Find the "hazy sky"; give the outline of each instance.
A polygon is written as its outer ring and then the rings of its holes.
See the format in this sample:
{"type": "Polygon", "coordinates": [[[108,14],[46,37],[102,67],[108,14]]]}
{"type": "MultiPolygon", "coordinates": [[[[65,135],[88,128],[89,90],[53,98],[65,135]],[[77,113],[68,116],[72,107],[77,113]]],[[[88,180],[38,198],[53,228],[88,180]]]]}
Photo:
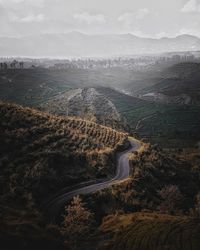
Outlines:
{"type": "Polygon", "coordinates": [[[200,0],[111,0],[0,0],[0,36],[19,36],[46,33],[64,33],[72,31],[78,31],[91,34],[124,33],[132,33],[139,36],[157,37],[168,36],[174,36],[187,33],[192,35],[196,35],[200,37],[200,0]]]}

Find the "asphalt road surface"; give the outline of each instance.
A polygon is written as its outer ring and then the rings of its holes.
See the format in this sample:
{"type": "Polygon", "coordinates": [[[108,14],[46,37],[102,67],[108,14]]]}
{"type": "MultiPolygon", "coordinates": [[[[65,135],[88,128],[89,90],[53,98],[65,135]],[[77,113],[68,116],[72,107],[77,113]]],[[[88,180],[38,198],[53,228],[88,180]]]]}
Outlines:
{"type": "Polygon", "coordinates": [[[99,183],[88,185],[85,186],[63,194],[55,197],[49,201],[48,202],[45,206],[52,220],[56,220],[54,219],[59,215],[61,211],[64,207],[66,202],[75,196],[83,194],[95,193],[97,191],[101,190],[110,186],[118,183],[128,178],[129,176],[130,169],[129,162],[129,153],[135,151],[136,151],[141,147],[141,143],[133,138],[129,137],[130,147],[126,150],[122,152],[117,155],[117,166],[116,175],[112,178],[109,180],[105,180],[99,183]]]}

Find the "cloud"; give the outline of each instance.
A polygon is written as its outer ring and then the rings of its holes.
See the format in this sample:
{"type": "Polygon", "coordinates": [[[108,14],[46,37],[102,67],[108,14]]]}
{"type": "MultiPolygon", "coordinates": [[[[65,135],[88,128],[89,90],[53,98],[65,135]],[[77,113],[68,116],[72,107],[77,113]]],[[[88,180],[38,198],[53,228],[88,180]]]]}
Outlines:
{"type": "Polygon", "coordinates": [[[16,16],[13,17],[12,20],[14,22],[26,23],[37,22],[43,22],[45,19],[43,14],[41,14],[35,15],[31,14],[29,15],[28,15],[24,17],[20,18],[16,16]]]}
{"type": "Polygon", "coordinates": [[[145,8],[143,9],[139,9],[136,13],[136,19],[142,20],[143,19],[151,12],[147,9],[145,8]]]}
{"type": "Polygon", "coordinates": [[[11,30],[12,30],[16,29],[16,25],[18,27],[19,31],[19,32],[23,30],[23,23],[40,23],[44,21],[45,20],[45,16],[43,12],[43,8],[46,0],[0,0],[0,8],[2,8],[4,12],[4,16],[1,21],[4,22],[4,25],[10,26],[11,30]]]}
{"type": "Polygon", "coordinates": [[[104,15],[103,14],[99,14],[93,15],[87,12],[80,12],[82,13],[77,13],[73,15],[73,18],[78,21],[80,22],[84,22],[88,24],[97,23],[102,24],[106,23],[106,19],[104,15]]]}
{"type": "Polygon", "coordinates": [[[160,37],[165,36],[176,36],[180,31],[185,33],[200,34],[200,15],[199,6],[200,0],[171,0],[167,1],[153,0],[126,0],[122,1],[110,0],[48,0],[0,0],[0,36],[5,35],[12,36],[16,34],[20,36],[33,33],[35,34],[48,32],[51,33],[63,33],[70,32],[74,30],[85,33],[94,34],[133,33],[140,36],[160,37]],[[188,30],[181,30],[183,28],[188,30]]]}
{"type": "Polygon", "coordinates": [[[183,7],[181,10],[181,12],[189,13],[200,12],[200,1],[198,0],[189,0],[183,7]]]}
{"type": "Polygon", "coordinates": [[[131,28],[132,24],[133,24],[137,21],[142,20],[151,12],[148,9],[144,8],[145,9],[140,9],[136,12],[127,12],[122,14],[118,17],[118,21],[123,23],[125,27],[130,28],[131,28]]]}
{"type": "Polygon", "coordinates": [[[24,5],[26,4],[38,7],[42,7],[44,4],[45,0],[0,0],[0,4],[7,6],[15,4],[17,5],[21,4],[19,5],[24,5]]]}
{"type": "Polygon", "coordinates": [[[135,14],[133,13],[126,12],[128,13],[124,13],[118,17],[118,21],[122,23],[125,27],[129,29],[135,20],[135,14]]]}

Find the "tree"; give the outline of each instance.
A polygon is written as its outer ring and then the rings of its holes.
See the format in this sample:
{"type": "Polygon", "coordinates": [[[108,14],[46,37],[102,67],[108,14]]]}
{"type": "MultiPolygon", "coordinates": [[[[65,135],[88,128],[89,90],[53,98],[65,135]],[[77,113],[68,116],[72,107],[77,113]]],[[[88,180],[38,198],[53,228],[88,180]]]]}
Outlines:
{"type": "Polygon", "coordinates": [[[4,62],[3,66],[4,70],[7,70],[8,66],[7,63],[4,62]]]}
{"type": "Polygon", "coordinates": [[[199,192],[196,197],[196,208],[200,213],[200,192],[199,192]]]}
{"type": "Polygon", "coordinates": [[[63,234],[71,248],[73,249],[77,249],[77,245],[78,241],[83,240],[83,237],[86,238],[90,230],[92,222],[93,222],[93,216],[91,212],[85,208],[85,204],[82,201],[79,196],[75,196],[77,197],[74,197],[70,205],[65,207],[66,216],[65,214],[61,229],[61,233],[63,234]]]}
{"type": "Polygon", "coordinates": [[[24,62],[22,61],[23,62],[19,62],[19,65],[22,70],[24,67],[24,62]]]}
{"type": "Polygon", "coordinates": [[[174,185],[170,185],[165,187],[159,192],[159,193],[163,201],[160,206],[160,211],[164,212],[168,212],[173,213],[180,209],[181,205],[183,201],[183,196],[178,187],[174,185]]]}
{"type": "Polygon", "coordinates": [[[200,218],[200,192],[199,192],[196,197],[196,202],[194,208],[190,209],[190,215],[195,218],[200,218]]]}

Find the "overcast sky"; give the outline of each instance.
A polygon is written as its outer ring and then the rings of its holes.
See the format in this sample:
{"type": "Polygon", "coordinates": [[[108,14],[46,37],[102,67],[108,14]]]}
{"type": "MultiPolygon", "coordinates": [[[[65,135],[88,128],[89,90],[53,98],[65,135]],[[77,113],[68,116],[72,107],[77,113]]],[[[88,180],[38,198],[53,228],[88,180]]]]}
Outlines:
{"type": "Polygon", "coordinates": [[[131,33],[139,36],[148,37],[160,37],[167,36],[171,37],[186,33],[200,37],[200,0],[111,0],[0,0],[0,36],[19,36],[46,33],[66,33],[72,31],[78,31],[91,34],[131,33]]]}

